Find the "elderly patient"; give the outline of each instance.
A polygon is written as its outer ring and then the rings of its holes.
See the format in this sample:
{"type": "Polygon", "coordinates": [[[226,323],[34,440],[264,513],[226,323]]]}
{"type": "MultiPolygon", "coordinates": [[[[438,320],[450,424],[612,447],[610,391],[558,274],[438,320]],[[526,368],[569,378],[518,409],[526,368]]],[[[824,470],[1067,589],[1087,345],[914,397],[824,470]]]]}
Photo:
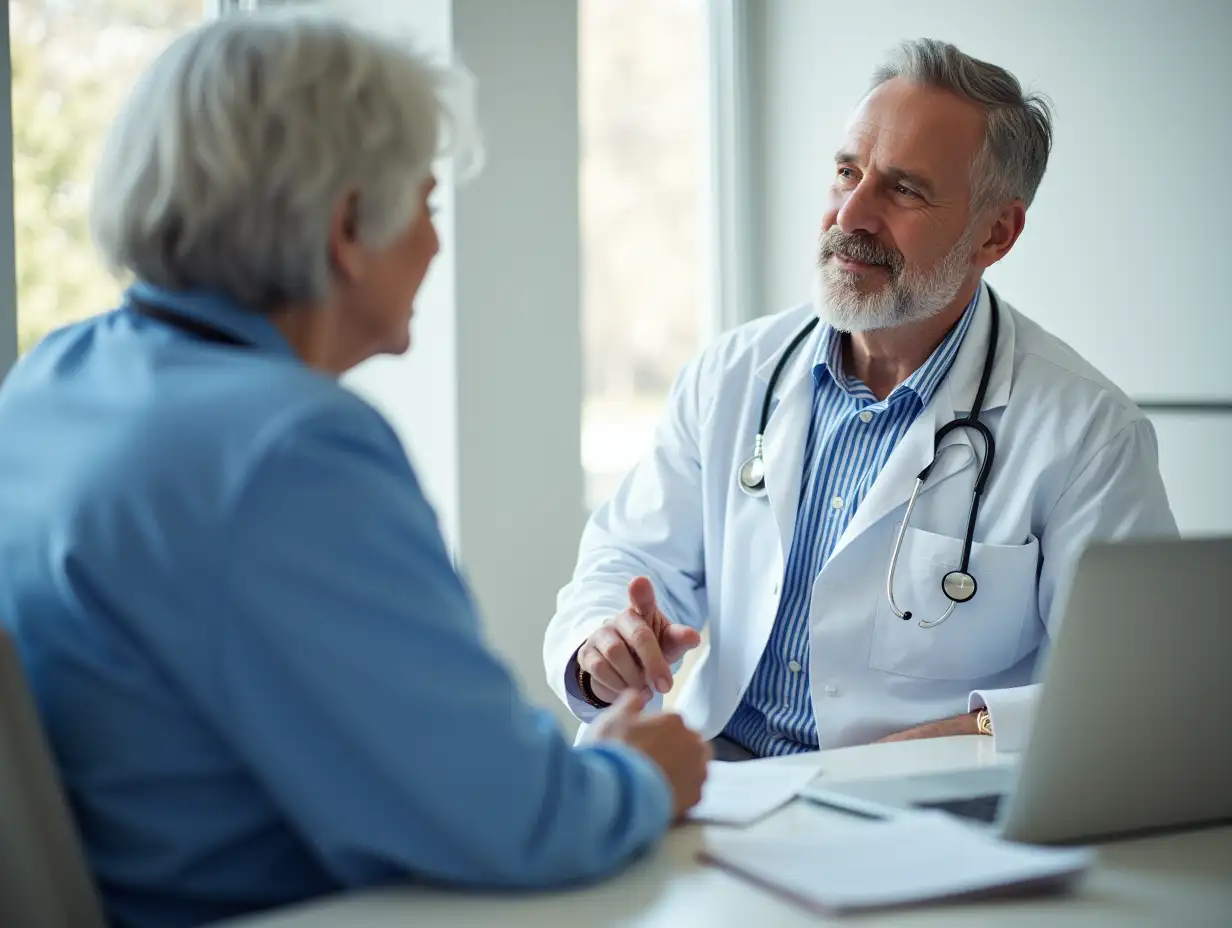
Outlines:
{"type": "Polygon", "coordinates": [[[19,644],[106,909],[115,926],[191,926],[344,888],[415,879],[495,887],[545,887],[608,873],[653,843],[699,797],[709,748],[675,716],[641,717],[639,696],[628,694],[594,740],[574,749],[547,715],[526,704],[504,666],[485,649],[475,608],[444,547],[435,518],[396,435],[378,413],[338,384],[336,376],[375,354],[406,352],[413,299],[439,246],[427,204],[441,139],[465,136],[462,115],[445,108],[447,78],[400,47],[326,18],[255,17],[210,24],[174,42],[140,81],[111,132],[97,174],[92,223],[104,259],[137,278],[119,308],[51,335],[16,366],[0,391],[0,615],[19,644]]]}

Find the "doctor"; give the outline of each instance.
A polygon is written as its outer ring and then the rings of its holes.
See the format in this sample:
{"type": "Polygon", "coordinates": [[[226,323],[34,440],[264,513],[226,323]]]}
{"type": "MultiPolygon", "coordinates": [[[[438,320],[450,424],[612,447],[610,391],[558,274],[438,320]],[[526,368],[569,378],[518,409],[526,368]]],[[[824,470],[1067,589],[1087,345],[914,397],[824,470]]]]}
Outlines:
{"type": "MultiPolygon", "coordinates": [[[[906,42],[876,73],[836,155],[820,236],[814,304],[752,322],[722,336],[680,374],[653,449],[586,527],[573,580],[562,590],[544,642],[548,680],[584,723],[628,686],[668,693],[681,659],[708,626],[709,644],[674,704],[690,725],[715,742],[717,756],[738,759],[897,739],[992,733],[1000,750],[1019,750],[1029,726],[1037,661],[1059,622],[1067,579],[1082,548],[1096,539],[1175,534],[1151,424],[1123,393],[1067,346],[1018,311],[981,281],[984,270],[1010,254],[1045,170],[1052,134],[1048,108],[1009,73],[935,40],[906,42]]],[[[1074,311],[1097,312],[1098,303],[1077,301],[1074,311]]]]}

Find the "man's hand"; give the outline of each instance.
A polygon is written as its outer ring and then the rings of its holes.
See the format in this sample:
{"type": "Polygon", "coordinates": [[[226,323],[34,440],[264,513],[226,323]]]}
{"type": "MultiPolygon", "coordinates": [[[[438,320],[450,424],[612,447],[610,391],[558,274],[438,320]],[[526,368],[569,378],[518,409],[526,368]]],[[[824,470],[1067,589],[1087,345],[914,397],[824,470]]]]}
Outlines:
{"type": "Polygon", "coordinates": [[[640,752],[658,767],[672,790],[674,818],[678,819],[700,800],[707,773],[707,765],[712,755],[711,748],[698,733],[686,727],[681,717],[673,713],[641,716],[641,710],[646,706],[647,696],[639,690],[627,690],[620,694],[611,707],[601,712],[579,740],[579,744],[591,744],[604,741],[622,743],[640,752]]]}
{"type": "Polygon", "coordinates": [[[960,735],[980,734],[975,713],[965,713],[954,717],[922,724],[884,737],[873,743],[883,743],[960,735]]]}
{"type": "Polygon", "coordinates": [[[645,577],[638,577],[629,584],[629,608],[611,619],[590,635],[578,650],[577,659],[580,667],[591,675],[590,685],[594,695],[604,702],[612,703],[626,689],[642,690],[646,696],[670,691],[673,681],[671,665],[682,658],[685,653],[700,644],[700,634],[691,627],[671,623],[657,606],[653,584],[645,577]]]}

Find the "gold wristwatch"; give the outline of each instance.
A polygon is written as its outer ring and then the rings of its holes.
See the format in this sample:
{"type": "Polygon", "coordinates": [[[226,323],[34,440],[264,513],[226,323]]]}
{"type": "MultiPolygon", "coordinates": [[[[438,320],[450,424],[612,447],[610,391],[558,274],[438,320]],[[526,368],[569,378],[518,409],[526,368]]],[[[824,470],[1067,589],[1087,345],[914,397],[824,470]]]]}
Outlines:
{"type": "Polygon", "coordinates": [[[982,708],[976,712],[976,721],[979,732],[984,735],[990,736],[993,734],[990,715],[986,708],[982,708]]]}

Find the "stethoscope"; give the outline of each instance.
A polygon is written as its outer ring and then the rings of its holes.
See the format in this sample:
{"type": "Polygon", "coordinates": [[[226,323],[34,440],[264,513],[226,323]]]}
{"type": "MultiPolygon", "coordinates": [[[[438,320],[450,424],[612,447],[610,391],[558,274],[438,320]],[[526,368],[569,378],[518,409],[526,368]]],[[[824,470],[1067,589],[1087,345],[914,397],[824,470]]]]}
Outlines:
{"type": "MultiPolygon", "coordinates": [[[[894,576],[909,522],[922,488],[939,458],[940,444],[947,435],[958,429],[972,429],[983,438],[985,452],[975,482],[959,568],[945,574],[940,583],[949,605],[940,617],[931,621],[921,619],[918,623],[920,628],[932,628],[947,620],[958,604],[970,601],[976,593],[977,583],[969,570],[971,551],[980,502],[995,456],[995,444],[992,432],[979,420],[994,365],[999,329],[999,305],[996,295],[989,289],[991,327],[981,378],[971,412],[942,426],[934,436],[934,457],[918,475],[894,544],[887,573],[886,593],[892,612],[904,620],[910,620],[913,613],[899,608],[894,595],[894,576]]],[[[747,495],[758,498],[766,495],[763,443],[773,396],[779,377],[787,362],[820,321],[814,316],[788,343],[770,377],[766,390],[752,455],[738,469],[738,485],[747,495]]]]}

